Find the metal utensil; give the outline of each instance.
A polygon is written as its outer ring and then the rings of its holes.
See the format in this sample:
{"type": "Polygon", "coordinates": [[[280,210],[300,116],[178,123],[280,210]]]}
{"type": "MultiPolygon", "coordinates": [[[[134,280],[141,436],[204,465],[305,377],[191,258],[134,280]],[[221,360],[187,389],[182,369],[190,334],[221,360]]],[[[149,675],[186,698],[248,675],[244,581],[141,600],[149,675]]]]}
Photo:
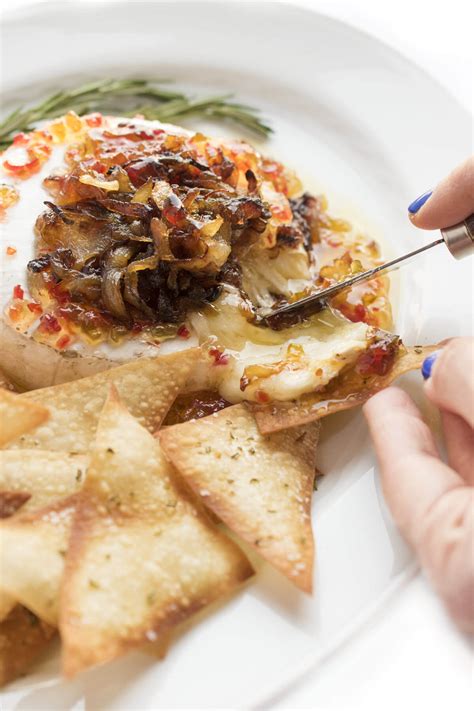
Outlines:
{"type": "Polygon", "coordinates": [[[395,270],[412,258],[426,251],[444,243],[450,252],[457,260],[474,253],[474,214],[466,218],[463,222],[441,230],[442,237],[426,245],[369,270],[355,275],[344,281],[292,303],[262,314],[265,321],[271,326],[284,325],[287,317],[293,317],[298,316],[299,321],[325,308],[327,304],[327,300],[340,292],[357,284],[371,279],[380,274],[395,270]]]}

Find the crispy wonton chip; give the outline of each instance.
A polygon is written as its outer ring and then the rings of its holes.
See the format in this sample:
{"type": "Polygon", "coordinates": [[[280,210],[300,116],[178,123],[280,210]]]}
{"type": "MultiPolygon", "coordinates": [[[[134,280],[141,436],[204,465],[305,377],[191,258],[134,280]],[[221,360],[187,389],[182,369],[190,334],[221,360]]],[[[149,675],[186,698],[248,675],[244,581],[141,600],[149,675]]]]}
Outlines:
{"type": "Polygon", "coordinates": [[[129,410],[145,426],[152,431],[157,430],[186,379],[191,368],[199,357],[200,351],[196,348],[149,359],[143,358],[115,368],[101,372],[89,377],[59,385],[28,392],[21,395],[21,403],[46,403],[52,415],[46,426],[39,428],[33,433],[20,438],[13,446],[23,448],[38,448],[76,452],[85,452],[94,438],[100,412],[106,399],[111,382],[115,385],[129,410]]]}
{"type": "Polygon", "coordinates": [[[415,346],[402,349],[396,359],[390,372],[383,376],[378,375],[368,376],[359,374],[353,369],[348,370],[332,381],[323,390],[303,396],[296,401],[288,402],[277,402],[267,405],[252,405],[251,408],[254,413],[259,429],[264,434],[275,432],[317,420],[334,413],[361,405],[369,399],[372,395],[386,387],[399,376],[411,370],[418,369],[425,358],[440,346],[415,346]]]}
{"type": "Polygon", "coordinates": [[[16,605],[5,620],[0,623],[0,687],[12,681],[27,670],[29,666],[48,645],[55,634],[55,629],[40,620],[32,613],[21,605],[16,605]]]}
{"type": "MultiPolygon", "coordinates": [[[[0,518],[5,518],[21,510],[21,514],[44,507],[59,499],[74,493],[82,486],[88,461],[85,456],[38,450],[0,450],[0,518]]],[[[4,619],[16,603],[15,599],[1,588],[4,571],[0,568],[0,620],[4,619]]],[[[42,559],[38,559],[37,564],[42,566],[42,559]]],[[[35,520],[29,524],[30,530],[35,520]]]]}
{"type": "Polygon", "coordinates": [[[60,606],[60,630],[63,643],[64,671],[69,677],[88,667],[106,662],[147,641],[153,641],[162,633],[207,604],[225,594],[253,574],[253,569],[240,549],[209,521],[204,511],[187,490],[162,453],[159,442],[131,416],[112,393],[102,413],[83,490],[79,498],[68,550],[60,606]]]}
{"type": "Polygon", "coordinates": [[[61,500],[41,509],[24,514],[20,513],[0,523],[0,590],[21,603],[50,625],[57,625],[58,615],[58,597],[70,532],[76,504],[77,494],[61,500]]]}
{"type": "Polygon", "coordinates": [[[243,404],[230,407],[211,416],[166,428],[159,435],[164,451],[191,487],[216,514],[234,531],[257,550],[259,554],[275,566],[304,591],[311,592],[314,549],[311,521],[311,502],[315,472],[315,455],[320,423],[315,423],[266,437],[260,434],[251,412],[243,404]]]}
{"type": "Polygon", "coordinates": [[[41,404],[34,402],[27,401],[21,396],[6,390],[0,389],[0,447],[4,446],[12,440],[37,427],[48,419],[49,413],[48,409],[41,404]]]}

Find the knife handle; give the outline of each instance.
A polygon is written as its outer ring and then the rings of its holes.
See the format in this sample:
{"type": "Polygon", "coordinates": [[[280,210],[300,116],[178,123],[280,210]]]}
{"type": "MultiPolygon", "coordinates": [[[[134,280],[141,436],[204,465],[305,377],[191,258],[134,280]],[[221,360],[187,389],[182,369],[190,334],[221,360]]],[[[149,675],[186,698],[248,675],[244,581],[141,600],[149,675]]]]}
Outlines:
{"type": "Polygon", "coordinates": [[[451,253],[456,259],[460,259],[466,257],[474,252],[474,214],[472,214],[463,221],[453,226],[440,230],[446,245],[451,253]]]}

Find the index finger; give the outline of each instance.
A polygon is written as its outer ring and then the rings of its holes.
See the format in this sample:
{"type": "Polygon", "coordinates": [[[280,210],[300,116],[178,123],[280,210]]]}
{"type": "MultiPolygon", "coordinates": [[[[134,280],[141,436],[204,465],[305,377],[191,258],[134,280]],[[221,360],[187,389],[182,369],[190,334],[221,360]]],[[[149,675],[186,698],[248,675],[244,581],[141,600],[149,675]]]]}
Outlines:
{"type": "Polygon", "coordinates": [[[428,230],[445,228],[460,222],[474,212],[474,157],[471,157],[459,166],[440,182],[431,194],[427,193],[411,203],[408,209],[410,219],[415,226],[428,230]]]}

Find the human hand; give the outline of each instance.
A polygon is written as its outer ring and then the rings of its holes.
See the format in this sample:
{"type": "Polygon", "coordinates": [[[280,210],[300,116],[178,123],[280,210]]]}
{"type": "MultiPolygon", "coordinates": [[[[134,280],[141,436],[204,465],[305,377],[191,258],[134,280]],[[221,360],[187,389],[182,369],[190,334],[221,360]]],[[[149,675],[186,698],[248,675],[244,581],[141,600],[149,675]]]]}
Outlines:
{"type": "MultiPolygon", "coordinates": [[[[415,550],[424,569],[441,596],[452,616],[462,630],[474,633],[474,338],[452,339],[439,351],[425,360],[422,371],[426,379],[425,394],[440,410],[447,453],[447,464],[441,460],[432,434],[412,400],[405,392],[397,388],[390,388],[378,393],[366,403],[364,409],[380,465],[383,490],[392,513],[403,534],[415,550]]],[[[424,194],[409,205],[409,216],[414,225],[424,229],[439,229],[456,224],[474,212],[474,156],[457,168],[433,190],[424,194]]]]}
{"type": "Polygon", "coordinates": [[[432,361],[431,374],[425,385],[425,394],[440,410],[447,452],[447,464],[441,460],[432,433],[411,398],[399,388],[389,388],[378,393],[366,403],[364,408],[380,465],[383,491],[394,518],[404,536],[415,550],[424,569],[460,628],[468,633],[474,631],[474,339],[463,338],[450,341],[432,361]]]}
{"type": "MultiPolygon", "coordinates": [[[[380,464],[383,489],[394,518],[404,535],[414,548],[424,569],[445,602],[452,616],[463,630],[474,633],[474,339],[459,338],[451,340],[437,355],[428,357],[423,366],[423,374],[427,379],[425,386],[426,396],[440,409],[447,454],[447,465],[441,460],[432,434],[416,406],[407,394],[398,388],[390,388],[379,393],[366,403],[364,408],[380,464]]],[[[407,211],[413,224],[424,229],[440,229],[460,222],[474,211],[474,156],[457,168],[432,191],[425,193],[411,203],[407,211]]]]}

